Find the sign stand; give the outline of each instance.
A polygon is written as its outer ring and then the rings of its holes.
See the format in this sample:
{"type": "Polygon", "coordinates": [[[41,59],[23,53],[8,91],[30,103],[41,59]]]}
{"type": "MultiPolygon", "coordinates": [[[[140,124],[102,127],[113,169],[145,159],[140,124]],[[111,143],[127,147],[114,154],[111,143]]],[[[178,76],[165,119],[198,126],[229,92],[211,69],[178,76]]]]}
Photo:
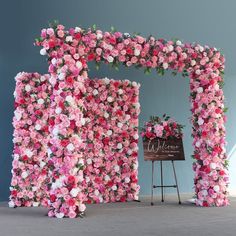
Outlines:
{"type": "Polygon", "coordinates": [[[171,160],[172,165],[173,169],[174,177],[175,181],[175,185],[164,185],[163,182],[163,176],[162,159],[160,162],[161,179],[161,185],[154,185],[154,161],[156,160],[152,160],[152,178],[151,195],[151,203],[152,207],[154,205],[153,200],[153,189],[156,188],[161,188],[161,201],[164,202],[164,188],[166,188],[171,187],[176,188],[179,202],[180,205],[181,203],[180,196],[176,173],[175,169],[174,160],[171,160]]]}

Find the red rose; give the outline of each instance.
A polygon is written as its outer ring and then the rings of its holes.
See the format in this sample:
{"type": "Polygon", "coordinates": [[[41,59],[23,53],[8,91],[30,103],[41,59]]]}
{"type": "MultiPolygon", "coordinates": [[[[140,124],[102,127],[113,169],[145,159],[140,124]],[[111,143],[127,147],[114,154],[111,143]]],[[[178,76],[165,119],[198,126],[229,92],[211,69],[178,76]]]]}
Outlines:
{"type": "Polygon", "coordinates": [[[50,195],[50,200],[51,202],[55,202],[56,198],[56,195],[52,194],[54,195],[50,195]]]}
{"type": "Polygon", "coordinates": [[[56,45],[54,40],[49,40],[48,44],[49,46],[49,48],[54,48],[55,46],[56,45]]]}
{"type": "Polygon", "coordinates": [[[216,114],[220,114],[222,110],[220,108],[216,108],[215,110],[216,114]]]}
{"type": "Polygon", "coordinates": [[[68,76],[66,79],[66,82],[69,84],[73,84],[74,80],[72,76],[68,76]]]}
{"type": "Polygon", "coordinates": [[[88,61],[91,61],[95,59],[95,54],[94,53],[90,53],[88,56],[88,61]]]}
{"type": "Polygon", "coordinates": [[[73,176],[68,176],[68,184],[74,184],[75,182],[75,177],[73,176]]]}
{"type": "Polygon", "coordinates": [[[69,199],[67,202],[68,205],[70,206],[74,206],[75,204],[75,200],[73,199],[69,199]]]}
{"type": "Polygon", "coordinates": [[[50,118],[48,122],[50,126],[54,126],[55,123],[54,118],[50,118]]]}
{"type": "Polygon", "coordinates": [[[209,205],[205,200],[203,203],[203,207],[209,207],[209,205]]]}
{"type": "Polygon", "coordinates": [[[69,144],[69,140],[63,139],[65,140],[61,140],[61,144],[64,148],[65,147],[69,144]]]}
{"type": "Polygon", "coordinates": [[[219,175],[224,176],[222,175],[226,175],[225,174],[224,170],[220,170],[219,173],[219,175]]]}
{"type": "Polygon", "coordinates": [[[122,196],[120,199],[121,202],[126,202],[126,196],[122,196]]]}
{"type": "Polygon", "coordinates": [[[76,128],[76,124],[75,120],[71,120],[70,123],[70,128],[74,130],[76,128]]]}
{"type": "Polygon", "coordinates": [[[133,54],[133,50],[131,48],[127,48],[126,50],[127,54],[132,55],[133,54]]]}
{"type": "Polygon", "coordinates": [[[23,161],[27,161],[28,160],[28,156],[26,155],[25,154],[22,158],[23,161]]]}
{"type": "Polygon", "coordinates": [[[75,39],[80,40],[81,38],[81,34],[80,33],[76,33],[74,36],[75,39]]]}
{"type": "Polygon", "coordinates": [[[110,140],[107,136],[106,138],[103,139],[103,143],[104,145],[108,145],[110,140]]]}
{"type": "Polygon", "coordinates": [[[12,196],[15,197],[17,196],[17,190],[12,190],[11,193],[12,196]]]}

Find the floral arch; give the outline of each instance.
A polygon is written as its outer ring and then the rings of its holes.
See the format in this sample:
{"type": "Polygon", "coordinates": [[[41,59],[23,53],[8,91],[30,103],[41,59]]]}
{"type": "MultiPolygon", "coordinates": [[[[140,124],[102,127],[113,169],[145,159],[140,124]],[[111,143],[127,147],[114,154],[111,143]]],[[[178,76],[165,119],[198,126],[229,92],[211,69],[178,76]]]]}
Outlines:
{"type": "MultiPolygon", "coordinates": [[[[60,176],[60,171],[67,166],[76,167],[76,171],[73,175],[68,173],[64,182],[65,188],[70,188],[71,181],[79,186],[83,184],[80,177],[83,173],[84,165],[83,161],[84,143],[77,140],[83,136],[75,136],[68,127],[62,127],[67,135],[63,136],[54,135],[56,126],[61,125],[60,115],[63,110],[63,115],[75,114],[77,133],[82,133],[85,120],[84,114],[85,106],[83,98],[86,94],[85,82],[88,78],[88,61],[95,61],[97,66],[102,62],[111,64],[115,69],[121,64],[128,66],[142,67],[148,74],[153,68],[162,76],[166,70],[172,70],[174,74],[179,73],[190,78],[190,96],[192,116],[192,131],[194,151],[193,156],[195,160],[193,165],[195,190],[197,198],[196,204],[200,206],[221,206],[228,205],[227,191],[228,179],[228,173],[226,165],[225,134],[225,116],[224,97],[222,88],[223,84],[224,65],[225,59],[217,49],[197,44],[183,43],[178,40],[174,41],[158,40],[151,36],[146,39],[139,35],[132,35],[115,31],[109,32],[103,32],[93,27],[85,30],[78,27],[65,30],[64,26],[55,24],[50,27],[41,31],[41,36],[36,40],[35,44],[42,47],[39,54],[46,55],[48,59],[50,76],[49,81],[52,87],[50,109],[49,129],[50,137],[49,143],[51,160],[54,164],[52,179],[54,186],[60,176]],[[62,143],[69,145],[67,149],[63,148],[62,143]]],[[[84,197],[78,191],[73,198],[78,204],[76,215],[84,211],[84,197]]],[[[49,198],[60,199],[62,194],[58,187],[51,189],[49,198]]],[[[50,204],[51,212],[54,216],[60,206],[54,201],[50,204]]]]}

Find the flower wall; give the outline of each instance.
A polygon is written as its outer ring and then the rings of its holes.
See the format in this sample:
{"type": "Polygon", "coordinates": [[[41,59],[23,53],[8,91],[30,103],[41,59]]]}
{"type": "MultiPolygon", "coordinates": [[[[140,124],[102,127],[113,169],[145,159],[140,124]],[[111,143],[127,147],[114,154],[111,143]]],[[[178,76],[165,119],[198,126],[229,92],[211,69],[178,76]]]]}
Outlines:
{"type": "MultiPolygon", "coordinates": [[[[13,207],[18,206],[37,206],[42,205],[49,208],[49,216],[74,218],[86,209],[84,203],[95,203],[134,200],[138,198],[139,189],[138,180],[138,161],[137,157],[138,145],[138,116],[140,109],[138,100],[139,86],[136,82],[111,80],[107,79],[93,80],[87,79],[83,88],[87,91],[82,98],[78,97],[73,101],[72,96],[67,94],[58,102],[59,106],[54,110],[56,101],[51,85],[54,78],[47,75],[42,76],[37,73],[19,73],[16,77],[15,103],[16,109],[13,121],[14,129],[14,156],[12,173],[11,192],[9,205],[13,207]],[[75,102],[83,104],[83,113],[77,113],[73,110],[75,102]],[[69,142],[64,138],[70,136],[69,142]],[[64,157],[58,158],[59,155],[64,157]]],[[[60,84],[61,89],[67,85],[60,84]]]]}
{"type": "Polygon", "coordinates": [[[225,128],[224,124],[226,119],[225,115],[224,98],[223,92],[224,56],[215,48],[194,43],[183,43],[179,40],[171,41],[173,40],[156,39],[152,36],[145,38],[139,35],[131,35],[128,33],[123,33],[113,30],[110,32],[103,32],[95,27],[87,29],[82,29],[78,27],[67,29],[62,25],[55,24],[50,27],[41,31],[41,36],[36,40],[35,44],[42,47],[40,54],[48,56],[49,68],[49,73],[57,75],[58,80],[64,80],[68,74],[74,79],[79,75],[86,79],[88,68],[88,61],[95,61],[98,67],[101,62],[110,63],[116,70],[120,64],[128,67],[133,65],[137,68],[143,67],[146,73],[150,73],[151,69],[155,69],[159,75],[163,75],[165,71],[171,69],[174,74],[179,73],[190,78],[190,95],[193,131],[192,131],[194,151],[193,157],[194,159],[193,169],[195,173],[194,182],[197,199],[196,204],[202,206],[221,206],[228,205],[228,195],[227,188],[229,179],[228,176],[225,145],[225,128]]]}
{"type": "Polygon", "coordinates": [[[85,163],[84,176],[87,188],[87,203],[94,202],[98,203],[105,202],[123,201],[132,200],[137,200],[139,191],[138,178],[138,117],[140,110],[138,98],[139,92],[139,85],[135,82],[131,82],[127,80],[119,81],[106,79],[93,80],[87,79],[85,82],[86,91],[87,91],[84,101],[86,110],[85,115],[86,123],[84,129],[86,148],[84,153],[85,163]]]}
{"type": "Polygon", "coordinates": [[[12,169],[12,177],[10,190],[11,192],[9,206],[37,206],[40,204],[47,206],[47,199],[48,185],[50,182],[50,167],[47,155],[47,147],[49,140],[49,129],[48,124],[50,104],[50,98],[51,88],[48,82],[49,75],[42,76],[37,73],[18,73],[16,77],[16,88],[14,93],[15,99],[15,109],[13,121],[14,131],[14,137],[13,139],[14,145],[12,169]]]}

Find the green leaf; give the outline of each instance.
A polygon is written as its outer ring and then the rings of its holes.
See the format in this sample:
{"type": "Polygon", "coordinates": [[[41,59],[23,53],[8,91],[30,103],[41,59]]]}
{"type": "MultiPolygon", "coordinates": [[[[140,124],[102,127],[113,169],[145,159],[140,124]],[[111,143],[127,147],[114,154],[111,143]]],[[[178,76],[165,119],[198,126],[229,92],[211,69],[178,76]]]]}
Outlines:
{"type": "Polygon", "coordinates": [[[97,24],[93,24],[92,28],[95,32],[97,27],[96,25],[97,24]]]}

